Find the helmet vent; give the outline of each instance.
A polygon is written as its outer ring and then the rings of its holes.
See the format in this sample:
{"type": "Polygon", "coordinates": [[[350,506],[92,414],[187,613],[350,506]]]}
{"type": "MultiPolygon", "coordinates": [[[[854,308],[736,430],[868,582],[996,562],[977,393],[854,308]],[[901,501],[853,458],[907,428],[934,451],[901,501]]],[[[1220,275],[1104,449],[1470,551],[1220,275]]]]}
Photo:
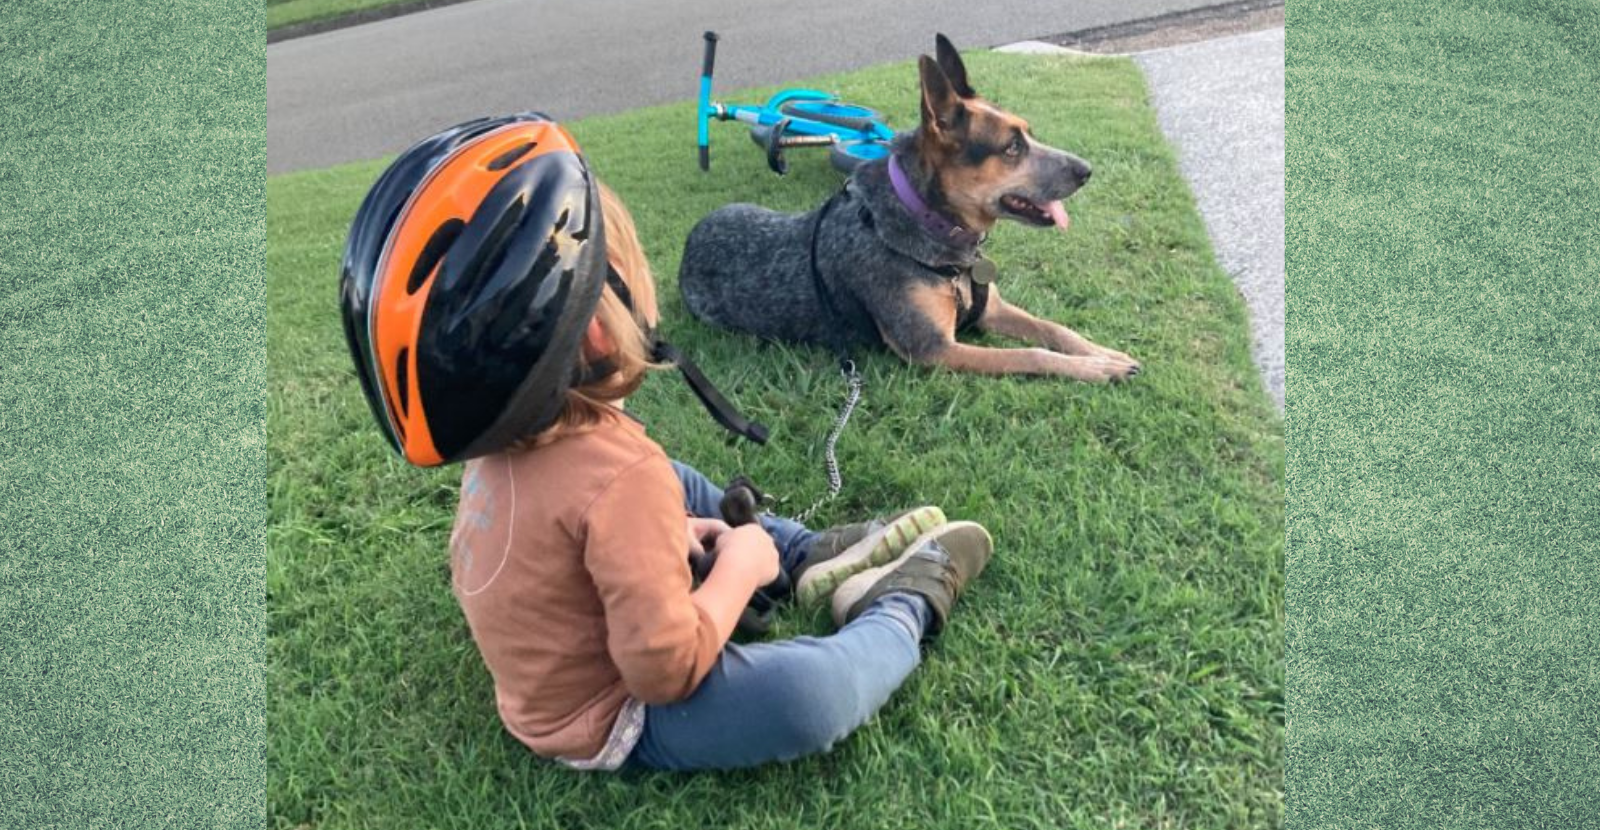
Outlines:
{"type": "Polygon", "coordinates": [[[398,400],[398,407],[402,418],[409,418],[409,412],[408,408],[409,402],[409,348],[402,348],[397,355],[396,378],[396,393],[398,400]]]}
{"type": "Polygon", "coordinates": [[[507,151],[494,159],[488,164],[487,169],[491,171],[498,171],[508,167],[532,149],[537,146],[537,142],[525,142],[507,151]]]}
{"type": "Polygon", "coordinates": [[[408,294],[415,294],[433,272],[438,264],[465,227],[465,223],[459,219],[452,218],[442,224],[432,235],[417,258],[407,281],[406,289],[408,294]]]}

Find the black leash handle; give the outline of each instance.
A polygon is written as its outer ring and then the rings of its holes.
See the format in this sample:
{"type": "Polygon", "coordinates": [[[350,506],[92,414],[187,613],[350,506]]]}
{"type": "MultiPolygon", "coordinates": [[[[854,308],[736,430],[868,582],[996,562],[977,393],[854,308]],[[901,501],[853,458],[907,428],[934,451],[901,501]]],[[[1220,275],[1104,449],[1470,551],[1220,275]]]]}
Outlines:
{"type": "MultiPolygon", "coordinates": [[[[793,592],[788,575],[780,565],[776,579],[755,592],[740,617],[739,629],[749,634],[764,634],[771,628],[772,616],[779,601],[793,592]]],[[[725,490],[720,507],[724,520],[731,528],[758,522],[759,506],[766,498],[747,477],[741,475],[733,480],[725,490]]]]}
{"type": "MultiPolygon", "coordinates": [[[[751,635],[765,634],[771,628],[772,616],[778,603],[792,593],[793,587],[787,573],[780,567],[777,578],[754,593],[740,615],[738,630],[751,635]]],[[[720,506],[724,521],[732,528],[757,522],[759,517],[759,507],[767,498],[746,476],[739,476],[732,481],[725,490],[720,506]]],[[[696,582],[703,583],[715,567],[717,552],[713,549],[701,554],[691,554],[690,563],[696,582]]]]}
{"type": "MultiPolygon", "coordinates": [[[[753,484],[748,477],[741,475],[733,480],[725,490],[720,506],[724,521],[732,528],[759,522],[760,505],[768,501],[768,497],[753,484]]],[[[774,599],[780,599],[792,593],[792,585],[787,572],[780,568],[777,577],[758,592],[774,599]]]]}

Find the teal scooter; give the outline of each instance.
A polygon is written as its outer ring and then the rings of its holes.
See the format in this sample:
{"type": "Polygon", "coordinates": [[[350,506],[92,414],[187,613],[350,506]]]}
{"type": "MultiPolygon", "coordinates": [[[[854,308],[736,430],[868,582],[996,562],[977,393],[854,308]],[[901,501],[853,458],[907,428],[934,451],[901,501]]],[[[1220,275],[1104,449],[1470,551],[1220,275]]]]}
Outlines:
{"type": "Polygon", "coordinates": [[[862,162],[887,157],[894,134],[880,114],[868,108],[843,102],[834,94],[808,89],[790,89],[781,91],[759,106],[716,102],[711,99],[713,70],[718,35],[709,31],[704,34],[705,46],[698,107],[698,146],[700,168],[708,172],[710,166],[709,125],[712,120],[741,122],[749,126],[752,140],[765,149],[769,167],[781,176],[789,170],[784,151],[797,147],[830,147],[830,164],[847,174],[862,162]]]}

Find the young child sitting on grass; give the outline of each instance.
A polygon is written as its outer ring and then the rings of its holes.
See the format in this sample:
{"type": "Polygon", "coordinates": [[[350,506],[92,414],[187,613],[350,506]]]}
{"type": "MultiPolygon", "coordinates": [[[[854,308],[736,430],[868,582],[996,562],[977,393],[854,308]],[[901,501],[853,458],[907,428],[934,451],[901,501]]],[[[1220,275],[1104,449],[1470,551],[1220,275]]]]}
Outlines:
{"type": "Polygon", "coordinates": [[[732,529],[716,518],[723,493],[700,473],[669,458],[623,406],[651,368],[657,315],[653,282],[630,216],[615,195],[594,180],[570,136],[542,116],[524,115],[461,125],[411,148],[380,179],[357,215],[346,254],[342,296],[352,352],[375,416],[394,446],[416,465],[467,461],[451,546],[454,590],[494,683],[497,708],[507,730],[538,754],[580,769],[646,768],[680,770],[745,767],[824,751],[869,719],[920,662],[920,642],[939,633],[961,589],[983,569],[993,549],[987,531],[973,522],[947,522],[938,507],[921,507],[890,518],[817,532],[778,518],[732,529]],[[749,645],[728,642],[751,594],[786,570],[802,602],[831,595],[836,634],[749,645]],[[702,585],[693,587],[687,553],[714,546],[719,558],[702,585]]]}

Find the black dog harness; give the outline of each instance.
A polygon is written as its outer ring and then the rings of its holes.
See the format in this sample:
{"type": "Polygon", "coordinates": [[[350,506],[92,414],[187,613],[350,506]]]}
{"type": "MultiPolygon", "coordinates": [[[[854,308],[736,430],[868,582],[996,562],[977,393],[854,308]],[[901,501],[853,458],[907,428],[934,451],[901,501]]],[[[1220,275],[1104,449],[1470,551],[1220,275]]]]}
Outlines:
{"type": "MultiPolygon", "coordinates": [[[[827,339],[838,357],[840,369],[848,388],[847,398],[824,445],[828,483],[828,492],[794,518],[803,524],[820,508],[838,495],[842,488],[843,480],[835,453],[837,443],[861,397],[863,385],[852,356],[851,344],[858,340],[882,343],[883,337],[873,318],[854,296],[845,297],[847,308],[841,308],[840,299],[828,287],[821,273],[817,251],[822,224],[837,202],[847,196],[847,190],[842,189],[824,202],[812,227],[809,249],[809,268],[816,294],[828,314],[842,325],[826,327],[827,339]]],[[[972,280],[973,306],[968,310],[963,302],[957,279],[970,270],[957,267],[934,268],[907,257],[919,267],[949,278],[955,293],[958,311],[957,331],[969,328],[982,317],[987,301],[988,285],[972,280]]],[[[875,224],[870,212],[863,204],[859,213],[860,220],[869,231],[875,224]]]]}
{"type": "MultiPolygon", "coordinates": [[[[811,232],[809,256],[809,267],[815,292],[830,315],[845,324],[846,329],[858,336],[838,335],[830,337],[831,345],[843,363],[850,360],[850,343],[852,339],[862,339],[882,343],[882,336],[871,316],[854,297],[848,298],[849,308],[843,309],[821,274],[817,252],[822,223],[839,200],[847,196],[847,191],[842,189],[826,201],[819,211],[811,232]]],[[[965,268],[955,265],[936,267],[925,264],[890,248],[893,252],[922,269],[939,275],[951,281],[957,305],[956,331],[970,330],[982,317],[987,307],[988,285],[975,280],[971,281],[972,304],[969,308],[964,301],[957,280],[971,272],[970,266],[965,268]]],[[[874,229],[876,222],[864,204],[859,211],[860,222],[869,230],[874,229]]]]}
{"type": "Polygon", "coordinates": [[[817,252],[821,226],[837,202],[847,194],[842,188],[823,204],[813,225],[809,248],[809,268],[815,292],[830,316],[845,324],[846,333],[835,327],[828,327],[830,344],[839,357],[842,365],[851,361],[851,341],[858,339],[881,342],[882,336],[871,316],[854,297],[848,298],[850,309],[843,310],[821,274],[817,252]]]}

